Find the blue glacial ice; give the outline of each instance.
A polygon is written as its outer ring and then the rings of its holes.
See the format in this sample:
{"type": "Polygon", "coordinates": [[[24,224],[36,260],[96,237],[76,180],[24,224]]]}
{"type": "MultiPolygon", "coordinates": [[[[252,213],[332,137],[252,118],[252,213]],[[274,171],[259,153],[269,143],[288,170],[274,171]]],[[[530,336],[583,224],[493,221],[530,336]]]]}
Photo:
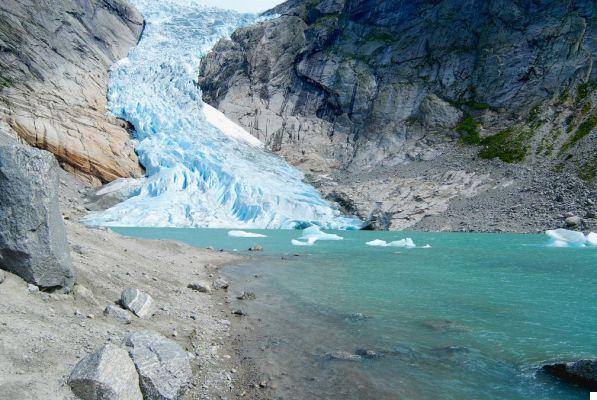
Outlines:
{"type": "Polygon", "coordinates": [[[334,241],[343,240],[344,238],[336,234],[326,233],[322,231],[318,226],[314,225],[307,228],[302,231],[302,236],[298,239],[292,239],[290,244],[297,246],[309,246],[313,245],[317,241],[334,241]]]}
{"type": "Polygon", "coordinates": [[[584,247],[588,245],[591,246],[597,246],[597,234],[593,232],[588,233],[586,236],[581,232],[564,229],[558,228],[560,229],[548,230],[544,233],[551,239],[549,245],[553,247],[584,247]]]}
{"type": "Polygon", "coordinates": [[[312,224],[331,229],[357,229],[362,222],[353,217],[344,217],[311,186],[303,182],[303,174],[278,157],[265,151],[261,143],[214,108],[202,102],[201,91],[195,80],[200,59],[220,38],[228,36],[238,27],[258,22],[258,16],[204,7],[195,0],[131,0],[146,18],[146,27],[140,42],[127,57],[112,67],[108,97],[110,110],[117,116],[130,121],[135,128],[136,150],[147,176],[140,180],[117,181],[102,190],[107,191],[124,190],[128,198],[110,209],[90,214],[84,221],[91,225],[126,226],[249,228],[302,228],[312,224]]]}

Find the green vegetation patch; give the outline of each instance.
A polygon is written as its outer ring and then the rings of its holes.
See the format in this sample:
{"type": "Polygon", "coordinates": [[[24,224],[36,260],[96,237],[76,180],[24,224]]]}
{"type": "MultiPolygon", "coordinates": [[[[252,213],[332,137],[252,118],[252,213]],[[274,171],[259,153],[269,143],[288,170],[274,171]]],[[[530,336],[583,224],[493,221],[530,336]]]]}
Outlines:
{"type": "Polygon", "coordinates": [[[581,179],[589,182],[594,180],[597,176],[597,156],[590,161],[580,166],[578,174],[581,179]]]}
{"type": "Polygon", "coordinates": [[[582,101],[588,97],[597,87],[597,81],[591,81],[581,84],[579,84],[576,89],[576,101],[578,102],[582,101]]]}
{"type": "Polygon", "coordinates": [[[532,132],[527,130],[516,131],[512,128],[509,128],[498,133],[498,134],[482,139],[480,144],[484,147],[479,154],[481,158],[488,159],[498,158],[503,161],[509,163],[516,163],[524,160],[528,151],[528,140],[532,136],[532,132]]]}
{"type": "Polygon", "coordinates": [[[562,153],[568,150],[579,141],[586,136],[591,133],[597,124],[597,113],[593,112],[584,122],[580,124],[573,136],[569,138],[567,142],[562,146],[560,153],[562,153]]]}
{"type": "Polygon", "coordinates": [[[455,127],[455,131],[461,134],[460,140],[467,144],[480,144],[482,140],[479,134],[478,127],[479,129],[480,124],[474,120],[471,116],[468,116],[455,127]]]}

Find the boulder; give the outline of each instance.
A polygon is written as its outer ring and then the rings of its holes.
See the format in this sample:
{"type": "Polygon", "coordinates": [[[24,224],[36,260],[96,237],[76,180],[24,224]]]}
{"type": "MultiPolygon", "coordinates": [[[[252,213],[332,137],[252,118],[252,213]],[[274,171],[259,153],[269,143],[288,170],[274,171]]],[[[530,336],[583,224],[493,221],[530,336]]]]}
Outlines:
{"type": "Polygon", "coordinates": [[[192,283],[187,286],[188,288],[204,293],[208,293],[209,295],[212,291],[211,287],[208,283],[201,281],[197,281],[199,282],[192,283]]]}
{"type": "Polygon", "coordinates": [[[235,297],[239,300],[252,300],[256,299],[256,297],[255,293],[246,291],[244,291],[235,297]]]}
{"type": "Polygon", "coordinates": [[[114,305],[108,305],[104,310],[104,315],[112,318],[118,321],[129,325],[132,321],[132,316],[130,312],[124,309],[118,307],[114,305]]]}
{"type": "Polygon", "coordinates": [[[68,383],[75,395],[84,400],[143,400],[139,385],[139,378],[133,362],[125,350],[116,346],[108,344],[79,361],[68,378],[68,383]]]}
{"type": "Polygon", "coordinates": [[[247,250],[255,252],[258,251],[263,251],[263,247],[260,245],[254,245],[252,246],[247,250]]]}
{"type": "Polygon", "coordinates": [[[131,311],[140,318],[145,318],[151,316],[153,313],[153,300],[151,296],[145,293],[138,289],[134,288],[128,288],[122,291],[120,302],[122,306],[131,311]]]}
{"type": "Polygon", "coordinates": [[[575,227],[580,226],[582,221],[580,217],[576,216],[570,216],[565,219],[565,222],[568,227],[575,227]]]}
{"type": "Polygon", "coordinates": [[[174,400],[182,397],[191,379],[192,373],[188,355],[177,343],[156,333],[144,331],[131,334],[126,339],[126,344],[139,374],[141,390],[145,400],[174,400]]]}
{"type": "Polygon", "coordinates": [[[591,360],[587,359],[574,362],[549,364],[542,367],[542,370],[555,377],[565,382],[586,388],[590,391],[597,391],[597,360],[591,360]]]}
{"type": "Polygon", "coordinates": [[[0,269],[0,284],[4,282],[5,278],[5,276],[4,271],[3,273],[0,269]]]}
{"type": "Polygon", "coordinates": [[[64,223],[59,208],[58,198],[59,178],[59,165],[51,154],[45,151],[18,145],[0,146],[0,267],[19,276],[29,283],[45,288],[61,287],[68,291],[73,287],[74,275],[64,223]]]}
{"type": "Polygon", "coordinates": [[[222,289],[228,289],[230,285],[228,281],[226,279],[222,278],[217,278],[213,283],[213,288],[217,290],[222,289]]]}

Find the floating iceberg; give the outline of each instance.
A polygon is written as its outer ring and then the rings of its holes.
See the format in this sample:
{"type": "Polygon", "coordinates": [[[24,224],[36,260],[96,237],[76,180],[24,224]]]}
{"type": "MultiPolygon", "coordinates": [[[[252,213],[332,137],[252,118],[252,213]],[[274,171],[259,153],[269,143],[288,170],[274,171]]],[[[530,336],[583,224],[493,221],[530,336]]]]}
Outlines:
{"type": "Polygon", "coordinates": [[[228,236],[232,237],[247,238],[263,238],[268,237],[265,235],[256,233],[237,230],[232,230],[228,232],[228,236]]]}
{"type": "Polygon", "coordinates": [[[597,234],[592,232],[585,236],[582,232],[575,231],[559,228],[561,229],[548,230],[544,233],[551,238],[550,246],[557,247],[583,247],[586,245],[597,245],[597,234]]]}
{"type": "MultiPolygon", "coordinates": [[[[416,246],[414,242],[411,238],[406,238],[400,240],[389,242],[389,243],[383,240],[378,239],[365,243],[369,246],[386,247],[396,247],[411,248],[415,248],[416,246]]],[[[426,245],[430,247],[432,246],[426,245]]]]}
{"type": "Polygon", "coordinates": [[[314,244],[314,242],[304,242],[299,240],[293,239],[292,238],[291,243],[292,245],[297,246],[310,246],[314,244]]]}
{"type": "Polygon", "coordinates": [[[264,150],[263,144],[220,112],[202,101],[202,93],[196,82],[197,70],[200,60],[220,38],[229,36],[236,28],[258,22],[258,16],[202,6],[199,0],[130,0],[144,15],[146,26],[139,44],[130,52],[126,60],[116,63],[111,70],[108,98],[110,110],[117,116],[132,123],[138,144],[135,149],[147,176],[136,184],[121,184],[123,201],[107,210],[89,214],[83,221],[91,225],[128,226],[243,228],[293,228],[317,225],[330,229],[359,228],[363,224],[358,219],[343,216],[311,186],[303,182],[304,175],[279,157],[264,150]]]}

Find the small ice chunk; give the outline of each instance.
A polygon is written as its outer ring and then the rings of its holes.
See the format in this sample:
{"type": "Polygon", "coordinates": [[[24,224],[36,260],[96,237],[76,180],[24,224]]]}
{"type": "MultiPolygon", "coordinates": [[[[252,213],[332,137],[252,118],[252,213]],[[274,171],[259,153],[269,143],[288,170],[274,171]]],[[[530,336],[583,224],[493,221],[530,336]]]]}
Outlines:
{"type": "Polygon", "coordinates": [[[297,246],[309,246],[313,245],[314,242],[304,242],[299,240],[293,239],[292,238],[291,243],[292,245],[297,246]]]}
{"type": "Polygon", "coordinates": [[[228,236],[232,237],[251,238],[263,238],[267,237],[266,235],[238,230],[232,230],[228,232],[228,236]]]}
{"type": "Polygon", "coordinates": [[[321,229],[317,226],[313,225],[313,226],[307,228],[303,230],[303,235],[298,239],[305,240],[311,244],[312,244],[319,240],[329,240],[327,241],[343,240],[343,237],[336,234],[329,234],[321,231],[321,229]]]}
{"type": "Polygon", "coordinates": [[[555,247],[580,246],[584,246],[587,239],[582,232],[574,231],[560,228],[560,229],[551,230],[547,230],[545,233],[552,239],[551,245],[555,247]]]}
{"type": "Polygon", "coordinates": [[[411,238],[407,238],[399,240],[390,242],[390,243],[386,244],[391,247],[399,247],[412,248],[417,247],[411,238]]]}
{"type": "Polygon", "coordinates": [[[375,240],[371,241],[370,241],[366,243],[366,245],[371,246],[383,247],[387,247],[388,245],[388,243],[386,241],[378,239],[375,240]]]}
{"type": "Polygon", "coordinates": [[[597,233],[591,232],[587,235],[586,239],[587,243],[593,246],[597,246],[597,233]]]}
{"type": "Polygon", "coordinates": [[[425,244],[427,245],[423,246],[423,248],[429,248],[433,247],[429,244],[425,244]]]}

